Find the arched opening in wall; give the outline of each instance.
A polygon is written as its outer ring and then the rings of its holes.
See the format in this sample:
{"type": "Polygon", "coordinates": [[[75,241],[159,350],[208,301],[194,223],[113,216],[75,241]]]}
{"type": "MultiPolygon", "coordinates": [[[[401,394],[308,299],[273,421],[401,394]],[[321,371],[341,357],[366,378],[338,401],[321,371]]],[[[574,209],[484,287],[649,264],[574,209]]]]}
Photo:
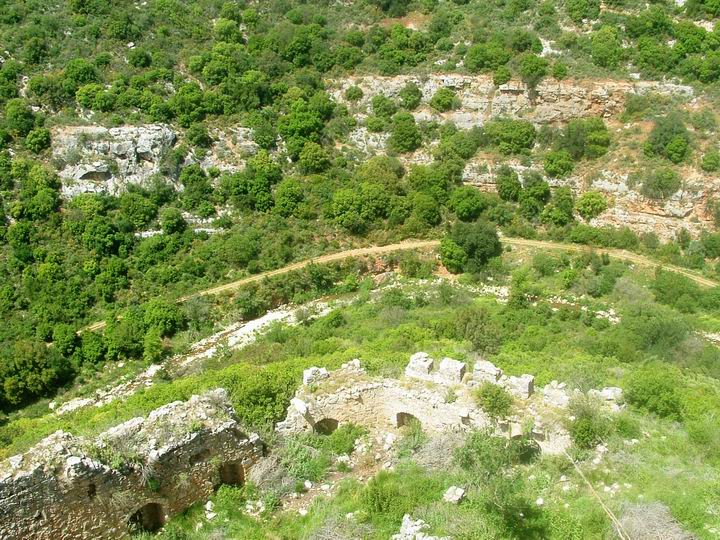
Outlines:
{"type": "Polygon", "coordinates": [[[399,412],[396,416],[396,426],[399,428],[408,426],[412,426],[414,424],[421,426],[421,424],[417,417],[409,413],[403,412],[399,412]]]}
{"type": "Polygon", "coordinates": [[[315,423],[314,427],[314,431],[318,434],[323,435],[328,435],[332,433],[337,429],[339,424],[338,420],[330,418],[325,418],[315,423]]]}
{"type": "Polygon", "coordinates": [[[129,527],[132,532],[154,532],[158,530],[164,525],[165,517],[163,509],[161,505],[157,503],[147,503],[130,516],[129,523],[129,527]]]}
{"type": "Polygon", "coordinates": [[[242,486],[245,482],[245,472],[241,462],[229,462],[221,465],[219,469],[220,483],[223,484],[242,486]]]}

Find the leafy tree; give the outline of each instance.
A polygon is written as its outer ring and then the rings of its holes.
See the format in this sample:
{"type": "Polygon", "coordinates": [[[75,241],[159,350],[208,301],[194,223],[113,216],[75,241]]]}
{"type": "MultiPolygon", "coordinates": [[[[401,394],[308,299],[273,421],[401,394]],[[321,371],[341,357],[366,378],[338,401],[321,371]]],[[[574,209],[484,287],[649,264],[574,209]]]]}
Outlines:
{"type": "Polygon", "coordinates": [[[151,327],[146,333],[143,340],[143,360],[150,363],[159,363],[162,359],[164,348],[161,331],[156,327],[151,327]]]}
{"type": "Polygon", "coordinates": [[[522,185],[518,177],[518,175],[513,169],[506,165],[503,165],[498,168],[496,175],[496,184],[498,193],[501,199],[505,201],[517,201],[521,191],[522,185]]]}
{"type": "Polygon", "coordinates": [[[597,191],[586,191],[578,199],[576,203],[575,208],[579,215],[588,221],[599,215],[607,209],[608,205],[607,201],[601,193],[597,191]]]}
{"type": "Polygon", "coordinates": [[[649,198],[659,200],[666,199],[679,190],[681,186],[681,180],[679,174],[674,170],[667,168],[661,168],[647,175],[643,182],[641,189],[642,194],[649,198]]]}
{"type": "Polygon", "coordinates": [[[422,97],[422,93],[418,86],[414,82],[410,81],[400,90],[399,95],[401,105],[408,110],[414,110],[420,105],[422,97]]]}
{"type": "Polygon", "coordinates": [[[544,160],[544,169],[547,174],[552,177],[565,177],[574,169],[574,163],[572,157],[568,151],[564,150],[558,150],[547,153],[544,160]]]}
{"type": "Polygon", "coordinates": [[[431,107],[440,112],[445,112],[452,109],[456,109],[460,106],[460,102],[453,91],[449,88],[443,87],[434,94],[430,100],[431,107]]]}
{"type": "Polygon", "coordinates": [[[593,62],[599,66],[609,68],[617,68],[623,55],[623,51],[620,39],[616,28],[606,25],[602,25],[599,30],[591,34],[591,54],[593,62]]]}
{"type": "Polygon", "coordinates": [[[525,184],[519,196],[520,210],[521,214],[526,218],[531,219],[539,216],[545,205],[549,201],[551,194],[548,183],[537,173],[529,174],[524,177],[525,184]]]}
{"type": "Polygon", "coordinates": [[[467,264],[467,254],[463,248],[456,243],[449,237],[445,237],[441,242],[440,249],[440,254],[442,263],[449,272],[454,273],[461,273],[467,264]]]}
{"type": "Polygon", "coordinates": [[[292,178],[288,178],[279,183],[275,192],[275,202],[274,211],[285,217],[295,215],[301,202],[304,200],[304,192],[302,184],[297,180],[292,178]]]}
{"type": "Polygon", "coordinates": [[[199,208],[203,202],[207,201],[212,192],[212,188],[205,172],[199,164],[192,164],[182,169],[179,179],[184,188],[182,195],[182,199],[184,207],[190,210],[199,208]]]}
{"type": "Polygon", "coordinates": [[[539,82],[547,75],[548,61],[541,57],[531,53],[524,53],[519,57],[518,67],[518,71],[524,83],[531,89],[535,88],[539,82]]]}
{"type": "Polygon", "coordinates": [[[464,186],[454,190],[451,195],[448,206],[462,221],[473,221],[478,218],[483,211],[487,208],[488,204],[486,197],[477,189],[470,186],[464,186]]]}
{"type": "MultiPolygon", "coordinates": [[[[499,256],[502,252],[502,247],[495,227],[485,221],[477,221],[473,223],[458,222],[454,225],[449,235],[450,240],[464,252],[466,260],[463,269],[468,272],[476,272],[483,268],[491,258],[499,256]]],[[[453,255],[452,259],[455,263],[463,258],[454,253],[455,247],[448,243],[448,248],[453,255]]]]}
{"type": "Polygon", "coordinates": [[[51,135],[49,130],[45,128],[37,128],[30,131],[25,138],[25,147],[37,154],[50,147],[51,143],[51,135]]]}
{"type": "Polygon", "coordinates": [[[440,206],[437,200],[428,194],[419,192],[412,195],[412,212],[411,217],[413,218],[424,227],[428,227],[437,225],[441,222],[440,206]]]}
{"type": "Polygon", "coordinates": [[[549,203],[544,209],[542,215],[542,220],[547,223],[551,223],[557,226],[564,226],[573,221],[574,200],[572,192],[569,187],[559,187],[554,192],[549,203]]]}
{"type": "Polygon", "coordinates": [[[186,325],[186,318],[184,314],[176,304],[157,299],[153,299],[144,305],[143,312],[144,312],[143,319],[145,325],[149,328],[154,328],[158,330],[161,336],[171,336],[186,325]]]}
{"type": "Polygon", "coordinates": [[[536,133],[535,128],[531,123],[522,120],[504,119],[498,119],[487,122],[485,126],[485,133],[494,146],[495,145],[502,154],[514,154],[521,153],[532,148],[535,142],[536,133]]]}
{"type": "Polygon", "coordinates": [[[703,155],[701,163],[701,170],[708,172],[717,172],[720,168],[720,152],[715,149],[711,149],[703,155]]]}
{"type": "Polygon", "coordinates": [[[392,130],[387,142],[389,149],[394,152],[401,153],[411,152],[419,148],[422,144],[422,136],[416,124],[414,117],[410,113],[404,112],[399,112],[393,117],[392,130]]]}
{"type": "Polygon", "coordinates": [[[358,101],[362,99],[364,95],[363,91],[357,86],[355,85],[350,87],[346,90],[344,95],[345,99],[349,101],[354,102],[358,101]]]}
{"type": "Polygon", "coordinates": [[[69,84],[73,90],[77,90],[80,86],[100,82],[100,78],[97,70],[95,66],[87,60],[80,58],[76,58],[67,62],[64,71],[64,78],[69,84]]]}
{"type": "Polygon", "coordinates": [[[15,137],[24,137],[33,129],[35,122],[35,116],[27,104],[23,99],[10,99],[5,106],[5,128],[9,130],[15,137]]]}
{"type": "Polygon", "coordinates": [[[485,43],[478,43],[469,47],[465,56],[464,63],[468,70],[474,73],[487,70],[494,70],[506,64],[511,58],[511,53],[502,42],[493,40],[485,43]]]}
{"type": "Polygon", "coordinates": [[[654,126],[645,144],[644,149],[645,154],[649,156],[661,155],[665,157],[674,163],[679,163],[685,159],[689,154],[690,150],[690,136],[682,118],[679,114],[672,113],[664,117],[656,118],[654,126]]]}
{"type": "Polygon", "coordinates": [[[162,229],[165,234],[173,234],[180,233],[186,230],[187,224],[180,210],[176,208],[167,208],[162,211],[160,218],[160,224],[162,229]]]}
{"type": "Polygon", "coordinates": [[[139,193],[127,192],[120,197],[119,204],[122,214],[127,217],[136,229],[142,228],[147,225],[154,219],[157,214],[158,208],[156,204],[150,199],[139,193]]]}
{"type": "Polygon", "coordinates": [[[310,141],[305,143],[304,147],[299,156],[298,164],[303,171],[307,173],[318,173],[327,169],[330,165],[330,159],[327,153],[323,147],[315,142],[310,141]]]}

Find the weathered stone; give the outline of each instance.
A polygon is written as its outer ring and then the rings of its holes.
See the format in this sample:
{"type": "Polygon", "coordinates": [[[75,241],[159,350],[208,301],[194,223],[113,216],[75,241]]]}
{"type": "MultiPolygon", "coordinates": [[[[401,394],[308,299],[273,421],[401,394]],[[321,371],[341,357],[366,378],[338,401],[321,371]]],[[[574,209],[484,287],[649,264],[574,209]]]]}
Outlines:
{"type": "Polygon", "coordinates": [[[621,388],[617,387],[606,387],[600,390],[590,390],[588,393],[593,396],[598,398],[604,401],[618,402],[622,400],[623,392],[621,388]]]}
{"type": "Polygon", "coordinates": [[[319,381],[328,377],[328,373],[326,368],[312,367],[307,369],[303,373],[303,384],[306,385],[314,383],[319,381]]]}
{"type": "Polygon", "coordinates": [[[558,381],[553,380],[543,388],[543,398],[545,402],[555,407],[561,408],[565,408],[569,405],[570,397],[565,388],[564,383],[558,383],[558,381]]]}
{"type": "Polygon", "coordinates": [[[58,128],[53,132],[53,157],[64,164],[58,172],[63,181],[62,193],[68,197],[87,192],[103,192],[116,195],[124,190],[129,184],[146,185],[153,175],[160,173],[160,166],[163,158],[174,145],[176,138],[175,132],[168,126],[160,124],[140,126],[124,126],[110,129],[98,126],[77,126],[58,128]]]}
{"type": "Polygon", "coordinates": [[[488,382],[497,383],[500,379],[503,371],[490,362],[485,360],[479,360],[475,362],[473,369],[473,378],[479,382],[488,382]]]}
{"type": "Polygon", "coordinates": [[[453,504],[458,504],[464,499],[465,495],[465,489],[457,486],[452,486],[444,493],[443,498],[444,501],[453,504]]]}
{"type": "Polygon", "coordinates": [[[534,388],[534,376],[526,374],[524,374],[519,377],[513,376],[508,377],[505,383],[507,390],[515,396],[525,399],[529,398],[533,394],[534,388]]]}
{"type": "Polygon", "coordinates": [[[433,360],[427,353],[419,352],[412,355],[408,364],[405,370],[405,375],[408,377],[421,378],[425,379],[430,376],[433,366],[433,360]]]}
{"type": "Polygon", "coordinates": [[[445,381],[452,383],[461,383],[466,370],[466,364],[462,362],[446,357],[441,360],[438,370],[438,376],[445,381]]]}
{"type": "Polygon", "coordinates": [[[207,499],[220,483],[243,483],[247,471],[262,455],[264,446],[257,435],[246,436],[240,429],[225,391],[218,389],[192,398],[186,402],[174,402],[154,411],[145,418],[136,418],[107,431],[92,441],[60,431],[49,436],[24,454],[20,462],[7,460],[0,465],[0,539],[15,540],[29,538],[41,540],[112,539],[129,537],[132,527],[151,530],[159,527],[171,516],[182,511],[196,502],[207,499]]]}
{"type": "Polygon", "coordinates": [[[409,514],[404,514],[401,526],[399,533],[392,536],[390,540],[450,540],[450,537],[440,537],[427,535],[424,531],[428,529],[429,525],[422,520],[413,520],[409,514]]]}
{"type": "Polygon", "coordinates": [[[307,414],[308,409],[307,405],[303,400],[296,398],[292,398],[291,400],[291,404],[299,414],[303,415],[307,414]]]}

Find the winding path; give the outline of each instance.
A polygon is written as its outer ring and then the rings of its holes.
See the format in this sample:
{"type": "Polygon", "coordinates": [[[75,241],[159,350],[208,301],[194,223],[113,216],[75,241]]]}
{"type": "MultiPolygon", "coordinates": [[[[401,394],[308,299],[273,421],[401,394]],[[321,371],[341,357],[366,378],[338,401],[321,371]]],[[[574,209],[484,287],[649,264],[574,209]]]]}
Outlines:
{"type": "MultiPolygon", "coordinates": [[[[215,287],[207,289],[178,298],[177,302],[184,302],[190,299],[205,296],[236,290],[241,287],[271,277],[302,269],[312,264],[325,264],[351,258],[402,251],[435,248],[440,244],[440,240],[408,240],[399,243],[381,246],[374,246],[353,249],[321,256],[297,262],[281,268],[257,274],[215,287]]],[[[672,265],[664,264],[644,256],[625,250],[600,248],[577,244],[535,240],[511,237],[501,237],[502,242],[512,246],[539,249],[579,252],[589,252],[598,251],[606,253],[614,258],[630,262],[643,267],[657,267],[683,275],[702,286],[713,287],[720,285],[717,281],[712,280],[687,269],[672,265]]],[[[79,330],[78,333],[103,329],[106,325],[106,321],[98,321],[79,330]]]]}

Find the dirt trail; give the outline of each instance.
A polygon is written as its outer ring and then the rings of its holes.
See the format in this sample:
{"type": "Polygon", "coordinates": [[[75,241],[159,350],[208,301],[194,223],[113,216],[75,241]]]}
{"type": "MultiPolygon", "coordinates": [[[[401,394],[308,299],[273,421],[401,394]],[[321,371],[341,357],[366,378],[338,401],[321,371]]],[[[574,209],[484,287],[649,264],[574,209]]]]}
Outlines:
{"type": "MultiPolygon", "coordinates": [[[[312,264],[324,264],[350,258],[388,253],[399,251],[434,248],[440,245],[440,240],[409,240],[394,244],[353,249],[297,262],[278,269],[261,273],[219,286],[211,288],[178,298],[177,302],[184,302],[193,298],[233,291],[245,285],[261,281],[266,278],[283,274],[302,269],[312,264]]],[[[641,255],[624,250],[599,248],[582,245],[508,237],[502,237],[502,242],[513,246],[543,249],[579,252],[589,252],[598,251],[607,253],[612,257],[646,267],[657,267],[684,275],[701,286],[712,287],[720,285],[719,283],[689,270],[672,265],[664,264],[641,255]]],[[[80,329],[78,333],[103,329],[106,325],[106,321],[99,321],[80,329]]]]}

